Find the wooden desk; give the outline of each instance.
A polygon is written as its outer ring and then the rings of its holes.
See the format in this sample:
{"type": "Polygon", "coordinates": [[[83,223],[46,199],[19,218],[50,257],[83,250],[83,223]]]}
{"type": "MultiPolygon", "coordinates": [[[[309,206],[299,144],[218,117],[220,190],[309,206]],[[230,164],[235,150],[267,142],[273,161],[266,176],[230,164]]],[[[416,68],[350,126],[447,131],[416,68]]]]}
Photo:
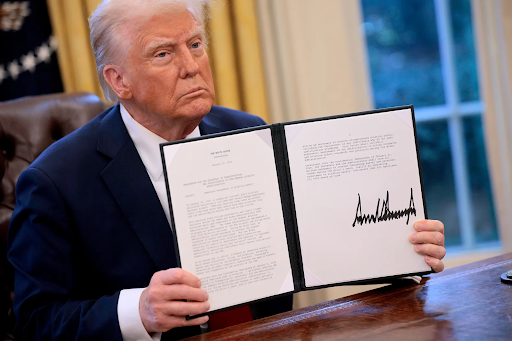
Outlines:
{"type": "Polygon", "coordinates": [[[339,299],[313,306],[197,336],[188,340],[340,340],[507,340],[512,340],[512,285],[502,283],[500,279],[501,274],[512,269],[512,253],[455,268],[424,278],[420,284],[394,285],[339,299]]]}

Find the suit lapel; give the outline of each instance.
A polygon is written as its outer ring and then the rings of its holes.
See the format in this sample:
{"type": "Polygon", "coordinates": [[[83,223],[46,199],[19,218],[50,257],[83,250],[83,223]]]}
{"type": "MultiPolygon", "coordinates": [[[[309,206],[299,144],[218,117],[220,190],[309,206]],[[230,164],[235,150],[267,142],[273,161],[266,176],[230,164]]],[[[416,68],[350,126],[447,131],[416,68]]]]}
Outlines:
{"type": "Polygon", "coordinates": [[[201,136],[212,134],[216,132],[215,126],[213,126],[203,120],[199,125],[200,132],[201,136]]]}
{"type": "Polygon", "coordinates": [[[219,127],[217,123],[210,117],[211,113],[207,115],[206,115],[200,123],[199,126],[201,136],[217,133],[221,132],[224,130],[220,127],[219,127]]]}
{"type": "Polygon", "coordinates": [[[112,159],[101,174],[103,179],[132,227],[156,265],[158,269],[165,269],[177,266],[173,237],[171,230],[151,181],[143,164],[122,120],[118,105],[106,116],[101,125],[98,140],[97,150],[112,159]]]}

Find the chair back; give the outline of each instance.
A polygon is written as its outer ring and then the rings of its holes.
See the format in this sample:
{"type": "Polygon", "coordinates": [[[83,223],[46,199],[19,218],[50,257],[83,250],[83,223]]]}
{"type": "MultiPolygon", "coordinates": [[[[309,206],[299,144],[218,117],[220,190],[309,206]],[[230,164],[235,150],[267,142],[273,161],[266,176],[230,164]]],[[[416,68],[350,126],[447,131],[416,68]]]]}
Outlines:
{"type": "Polygon", "coordinates": [[[26,97],[10,101],[0,102],[0,266],[0,340],[12,340],[14,317],[12,313],[13,285],[13,270],[6,257],[7,251],[7,233],[10,220],[15,204],[15,186],[19,176],[46,148],[59,139],[79,128],[106,109],[106,105],[95,95],[87,93],[74,93],[70,94],[57,94],[26,97]]]}

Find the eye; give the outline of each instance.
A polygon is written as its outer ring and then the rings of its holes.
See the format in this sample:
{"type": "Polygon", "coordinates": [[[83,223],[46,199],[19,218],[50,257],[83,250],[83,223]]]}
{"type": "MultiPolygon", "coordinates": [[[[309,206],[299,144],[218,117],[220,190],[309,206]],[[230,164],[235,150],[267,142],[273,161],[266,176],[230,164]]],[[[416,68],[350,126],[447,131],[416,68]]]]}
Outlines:
{"type": "Polygon", "coordinates": [[[158,54],[157,53],[156,57],[161,58],[165,57],[167,54],[167,52],[162,52],[158,54]]]}
{"type": "Polygon", "coordinates": [[[198,42],[194,43],[190,46],[195,49],[196,49],[200,47],[200,43],[198,42]]]}

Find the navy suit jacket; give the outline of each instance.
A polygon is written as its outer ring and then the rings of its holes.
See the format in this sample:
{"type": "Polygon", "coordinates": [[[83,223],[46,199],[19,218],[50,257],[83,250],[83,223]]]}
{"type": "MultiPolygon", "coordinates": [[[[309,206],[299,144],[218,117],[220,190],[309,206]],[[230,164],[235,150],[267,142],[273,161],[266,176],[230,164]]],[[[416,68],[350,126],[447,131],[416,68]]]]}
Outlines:
{"type": "MultiPolygon", "coordinates": [[[[18,321],[16,330],[17,338],[31,340],[122,340],[117,315],[117,305],[120,289],[146,287],[155,272],[177,266],[171,230],[151,181],[120,116],[119,105],[101,114],[82,128],[53,144],[20,176],[16,189],[16,204],[9,231],[9,248],[8,257],[15,269],[15,287],[14,310],[18,321]]],[[[260,118],[238,111],[214,106],[199,125],[202,135],[265,124],[260,118]]],[[[291,309],[291,296],[250,305],[253,317],[259,318],[291,309]]],[[[177,339],[199,333],[197,327],[175,329],[163,334],[163,339],[177,339]]]]}

